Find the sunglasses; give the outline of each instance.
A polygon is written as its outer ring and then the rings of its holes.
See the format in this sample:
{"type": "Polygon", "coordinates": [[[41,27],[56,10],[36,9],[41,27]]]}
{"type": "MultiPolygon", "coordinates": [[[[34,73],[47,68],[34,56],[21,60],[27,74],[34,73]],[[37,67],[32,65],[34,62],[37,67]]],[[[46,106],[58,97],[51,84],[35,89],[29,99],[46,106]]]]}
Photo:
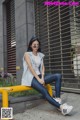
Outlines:
{"type": "Polygon", "coordinates": [[[34,45],[33,47],[35,48],[39,48],[39,45],[34,45]]]}

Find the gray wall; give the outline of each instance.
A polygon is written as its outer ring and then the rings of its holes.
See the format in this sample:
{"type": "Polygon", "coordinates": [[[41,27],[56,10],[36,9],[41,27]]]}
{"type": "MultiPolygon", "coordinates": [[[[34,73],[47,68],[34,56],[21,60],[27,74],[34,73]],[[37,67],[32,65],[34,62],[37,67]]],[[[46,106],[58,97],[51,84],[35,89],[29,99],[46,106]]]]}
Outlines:
{"type": "Polygon", "coordinates": [[[34,13],[33,0],[15,0],[15,19],[16,35],[16,66],[20,66],[21,68],[21,69],[17,71],[17,78],[20,82],[21,80],[21,78],[23,69],[23,65],[22,60],[24,52],[27,50],[27,45],[29,41],[32,36],[33,34],[34,36],[34,13]]]}
{"type": "Polygon", "coordinates": [[[4,65],[3,54],[3,16],[2,11],[3,11],[1,2],[3,1],[0,1],[0,71],[2,67],[3,69],[4,65]]]}

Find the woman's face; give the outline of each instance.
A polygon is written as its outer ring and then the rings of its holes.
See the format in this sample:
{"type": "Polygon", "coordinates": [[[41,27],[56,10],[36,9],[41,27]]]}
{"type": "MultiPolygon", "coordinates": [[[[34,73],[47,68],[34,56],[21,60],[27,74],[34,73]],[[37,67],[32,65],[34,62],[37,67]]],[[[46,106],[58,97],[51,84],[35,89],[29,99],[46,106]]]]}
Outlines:
{"type": "Polygon", "coordinates": [[[31,47],[34,52],[37,52],[39,48],[39,42],[37,40],[33,42],[31,46],[31,47]]]}

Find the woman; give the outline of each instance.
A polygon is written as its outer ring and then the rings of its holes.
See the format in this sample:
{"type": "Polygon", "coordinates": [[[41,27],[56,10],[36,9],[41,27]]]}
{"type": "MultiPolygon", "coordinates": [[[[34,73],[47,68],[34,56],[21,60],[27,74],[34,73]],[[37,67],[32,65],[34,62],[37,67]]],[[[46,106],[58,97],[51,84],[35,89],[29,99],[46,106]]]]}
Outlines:
{"type": "Polygon", "coordinates": [[[32,37],[29,43],[29,44],[28,48],[23,57],[23,64],[24,70],[23,72],[21,84],[26,86],[30,86],[37,90],[38,91],[45,97],[47,101],[53,105],[59,109],[57,110],[60,110],[63,115],[69,114],[71,111],[73,107],[74,106],[70,106],[65,103],[66,104],[62,104],[61,101],[60,95],[61,85],[61,74],[51,74],[45,75],[45,69],[43,59],[45,55],[42,52],[41,54],[40,42],[38,38],[34,37],[32,37]],[[55,82],[55,92],[56,90],[55,98],[52,98],[49,94],[47,90],[44,86],[45,84],[52,83],[54,80],[55,82]]]}

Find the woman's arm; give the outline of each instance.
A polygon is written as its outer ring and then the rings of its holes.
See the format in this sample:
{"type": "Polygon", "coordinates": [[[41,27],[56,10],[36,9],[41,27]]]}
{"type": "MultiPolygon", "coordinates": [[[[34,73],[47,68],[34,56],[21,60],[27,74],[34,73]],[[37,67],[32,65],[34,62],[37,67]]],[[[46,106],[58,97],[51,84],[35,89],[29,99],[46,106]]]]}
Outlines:
{"type": "Polygon", "coordinates": [[[30,58],[28,54],[29,53],[25,53],[24,57],[26,62],[27,62],[27,64],[31,72],[40,83],[43,83],[43,81],[41,81],[41,80],[34,70],[31,63],[30,58]]]}
{"type": "Polygon", "coordinates": [[[44,79],[45,69],[44,63],[43,61],[42,70],[42,79],[44,79]]]}
{"type": "Polygon", "coordinates": [[[45,69],[44,64],[43,62],[42,69],[42,75],[46,74],[45,73],[45,69]]]}

